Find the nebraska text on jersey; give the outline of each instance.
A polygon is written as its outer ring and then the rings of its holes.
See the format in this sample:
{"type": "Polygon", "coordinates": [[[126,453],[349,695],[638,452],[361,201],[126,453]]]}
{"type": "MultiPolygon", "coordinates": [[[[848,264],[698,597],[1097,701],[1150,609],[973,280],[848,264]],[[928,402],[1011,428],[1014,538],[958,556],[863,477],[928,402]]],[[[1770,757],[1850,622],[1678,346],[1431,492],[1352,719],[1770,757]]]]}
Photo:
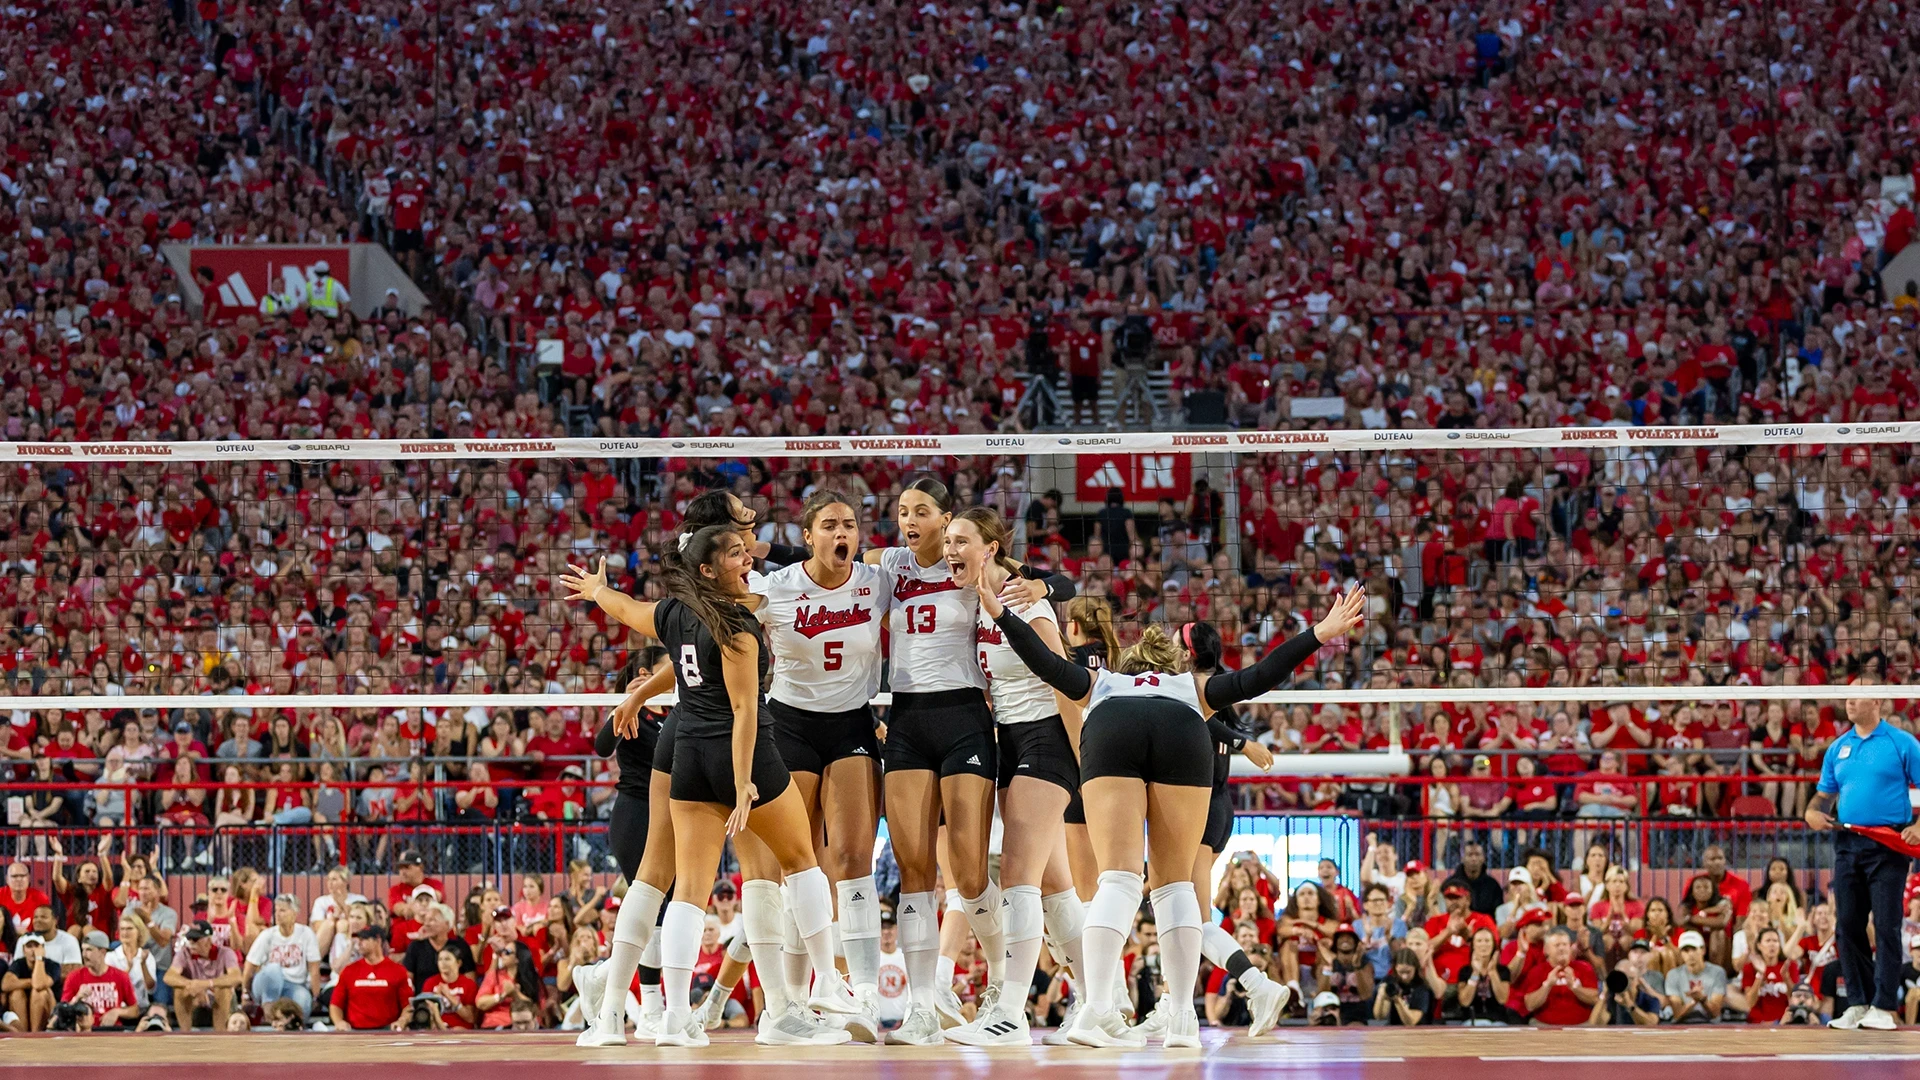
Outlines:
{"type": "Polygon", "coordinates": [[[814,607],[801,606],[796,608],[792,629],[805,637],[812,638],[829,631],[865,624],[873,621],[871,608],[859,607],[842,610],[832,609],[824,606],[814,607]]]}

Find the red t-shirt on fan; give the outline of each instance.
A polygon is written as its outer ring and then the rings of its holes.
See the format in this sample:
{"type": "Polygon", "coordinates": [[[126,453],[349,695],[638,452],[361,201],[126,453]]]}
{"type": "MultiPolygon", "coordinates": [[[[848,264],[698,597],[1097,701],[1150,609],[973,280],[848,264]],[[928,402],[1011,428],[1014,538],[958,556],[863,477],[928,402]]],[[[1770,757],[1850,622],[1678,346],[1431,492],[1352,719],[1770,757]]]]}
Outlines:
{"type": "Polygon", "coordinates": [[[1542,1024],[1567,1026],[1583,1024],[1591,1017],[1592,1005],[1580,1003],[1573,990],[1575,985],[1598,991],[1598,980],[1593,968],[1585,960],[1574,960],[1567,967],[1567,975],[1558,974],[1551,964],[1539,964],[1530,969],[1515,992],[1523,998],[1546,984],[1551,984],[1547,999],[1531,1016],[1542,1024]]]}
{"type": "Polygon", "coordinates": [[[336,984],[332,1003],[339,1005],[348,1026],[357,1030],[387,1028],[398,1018],[413,995],[410,973],[390,957],[383,957],[378,963],[370,963],[363,959],[352,962],[343,969],[336,984]]]}
{"type": "Polygon", "coordinates": [[[67,975],[61,994],[62,1001],[83,1000],[92,1011],[95,1027],[117,1026],[121,1022],[117,1019],[107,1020],[108,1013],[137,1004],[137,1000],[128,973],[109,966],[104,973],[96,975],[83,965],[67,975]]]}

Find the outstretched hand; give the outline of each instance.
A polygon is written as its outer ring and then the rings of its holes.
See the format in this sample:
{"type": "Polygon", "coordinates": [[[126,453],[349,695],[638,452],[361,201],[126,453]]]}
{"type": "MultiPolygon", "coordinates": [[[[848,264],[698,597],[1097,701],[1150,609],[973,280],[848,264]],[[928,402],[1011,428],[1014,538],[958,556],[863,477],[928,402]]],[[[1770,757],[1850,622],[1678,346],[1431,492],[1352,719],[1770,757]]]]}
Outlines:
{"type": "Polygon", "coordinates": [[[601,556],[597,570],[590,573],[583,567],[569,564],[567,573],[561,575],[560,583],[566,591],[564,599],[596,602],[601,592],[608,586],[606,556],[601,556]]]}
{"type": "Polygon", "coordinates": [[[982,608],[987,614],[989,618],[997,619],[1006,609],[1006,605],[996,593],[988,584],[983,573],[975,576],[974,588],[978,596],[982,608]]]}
{"type": "Polygon", "coordinates": [[[1355,588],[1335,601],[1327,615],[1314,627],[1316,636],[1323,644],[1331,643],[1345,636],[1363,621],[1366,598],[1365,590],[1362,586],[1355,588]]]}

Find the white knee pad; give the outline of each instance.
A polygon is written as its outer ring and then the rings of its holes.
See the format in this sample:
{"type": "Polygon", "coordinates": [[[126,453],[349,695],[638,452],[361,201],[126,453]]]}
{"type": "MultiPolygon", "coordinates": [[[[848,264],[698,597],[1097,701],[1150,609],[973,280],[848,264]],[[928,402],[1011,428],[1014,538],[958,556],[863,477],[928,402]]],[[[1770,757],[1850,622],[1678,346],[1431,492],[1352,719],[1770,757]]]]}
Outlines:
{"type": "MultiPolygon", "coordinates": [[[[1169,929],[1188,928],[1200,929],[1202,925],[1202,916],[1192,881],[1180,881],[1161,886],[1153,891],[1151,897],[1156,924],[1161,934],[1165,934],[1169,929]]],[[[1105,874],[1102,879],[1104,887],[1105,874]]]]}
{"type": "Polygon", "coordinates": [[[934,906],[937,902],[935,894],[930,892],[903,893],[900,898],[900,906],[897,917],[900,944],[903,952],[912,952],[920,949],[938,950],[939,924],[934,906]]]}
{"type": "Polygon", "coordinates": [[[1069,890],[1042,897],[1045,942],[1056,964],[1065,965],[1070,962],[1067,952],[1068,943],[1080,937],[1084,928],[1086,906],[1074,891],[1069,890]]]}
{"type": "Polygon", "coordinates": [[[765,944],[778,947],[783,939],[784,930],[782,913],[784,908],[780,885],[774,881],[756,879],[744,882],[741,889],[742,908],[741,912],[742,932],[736,940],[749,944],[765,944]]]}
{"type": "Polygon", "coordinates": [[[1045,914],[1038,886],[1015,886],[1006,890],[1004,895],[1006,901],[1004,931],[1005,940],[1010,943],[1042,938],[1045,932],[1045,914]]]}
{"type": "Polygon", "coordinates": [[[788,875],[787,884],[788,896],[797,932],[803,941],[827,929],[833,922],[833,904],[832,891],[824,872],[816,867],[788,875]]]}
{"type": "Polygon", "coordinates": [[[965,901],[958,889],[946,889],[945,894],[945,907],[950,912],[965,914],[965,901]]]}
{"type": "Polygon", "coordinates": [[[657,930],[650,937],[642,952],[639,966],[652,969],[659,969],[663,967],[661,952],[661,946],[662,933],[657,930]]]}
{"type": "Polygon", "coordinates": [[[728,946],[727,954],[730,959],[737,963],[748,963],[751,959],[751,947],[744,933],[735,936],[728,946]]]}
{"type": "Polygon", "coordinates": [[[1130,934],[1139,908],[1144,888],[1144,879],[1141,874],[1122,871],[1105,871],[1100,875],[1095,896],[1087,911],[1086,926],[1110,929],[1124,936],[1130,934]]]}
{"type": "Polygon", "coordinates": [[[793,899],[790,889],[783,885],[781,889],[782,893],[782,912],[783,946],[784,951],[798,954],[805,953],[806,949],[803,938],[796,924],[792,907],[793,899]]]}
{"type": "Polygon", "coordinates": [[[616,915],[612,941],[641,946],[651,939],[655,921],[664,902],[664,895],[658,890],[643,882],[633,886],[628,892],[616,915]]]}
{"type": "Polygon", "coordinates": [[[879,938],[880,928],[877,886],[870,876],[842,881],[837,884],[840,916],[840,936],[847,941],[853,941],[879,938]]]}
{"type": "Polygon", "coordinates": [[[668,906],[665,920],[658,935],[662,940],[662,967],[689,971],[696,966],[706,914],[702,909],[690,904],[676,901],[668,906]]]}

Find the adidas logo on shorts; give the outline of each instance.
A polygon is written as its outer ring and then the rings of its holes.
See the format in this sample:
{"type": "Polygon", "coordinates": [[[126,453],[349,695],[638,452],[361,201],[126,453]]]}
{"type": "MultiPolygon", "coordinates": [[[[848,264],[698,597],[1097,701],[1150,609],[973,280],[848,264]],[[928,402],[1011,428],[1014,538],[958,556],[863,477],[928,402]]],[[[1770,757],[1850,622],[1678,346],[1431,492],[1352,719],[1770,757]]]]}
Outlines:
{"type": "Polygon", "coordinates": [[[863,893],[857,891],[851,896],[850,900],[854,902],[859,902],[865,900],[863,893]]]}
{"type": "Polygon", "coordinates": [[[981,762],[977,754],[969,757],[966,764],[975,765],[980,765],[981,762]]]}
{"type": "Polygon", "coordinates": [[[857,747],[852,750],[853,754],[865,756],[868,755],[867,749],[863,747],[857,747]]]}

